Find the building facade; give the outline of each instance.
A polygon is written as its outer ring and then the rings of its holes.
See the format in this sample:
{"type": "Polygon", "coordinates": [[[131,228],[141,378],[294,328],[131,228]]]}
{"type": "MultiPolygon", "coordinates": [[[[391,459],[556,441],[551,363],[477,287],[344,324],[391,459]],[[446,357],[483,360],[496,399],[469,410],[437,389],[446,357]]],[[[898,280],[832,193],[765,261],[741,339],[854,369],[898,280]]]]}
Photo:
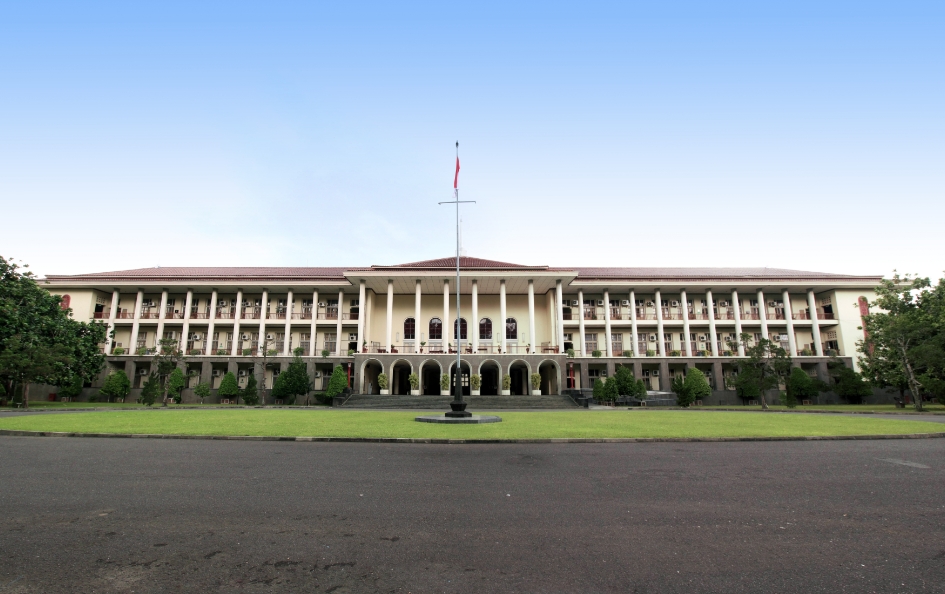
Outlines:
{"type": "Polygon", "coordinates": [[[465,257],[461,258],[460,317],[456,313],[455,257],[398,265],[343,268],[154,268],[66,276],[49,275],[47,289],[61,296],[76,319],[106,323],[115,335],[104,347],[110,370],[125,369],[137,388],[150,371],[151,356],[162,338],[177,340],[187,355],[186,365],[194,383],[205,380],[214,390],[225,372],[234,371],[242,385],[251,373],[260,373],[268,384],[300,348],[317,390],[324,388],[333,367],[340,364],[348,370],[350,388],[357,393],[378,393],[377,374],[389,375],[391,393],[409,393],[409,374],[420,376],[422,394],[440,394],[440,375],[455,373],[457,348],[462,354],[462,380],[467,391],[469,374],[480,374],[483,394],[498,393],[503,374],[512,377],[512,395],[529,393],[528,377],[540,373],[542,394],[591,387],[595,378],[611,376],[618,366],[628,366],[654,390],[668,390],[672,377],[691,366],[704,370],[717,393],[724,393],[744,348],[737,339],[742,333],[779,342],[809,374],[826,379],[826,363],[833,355],[854,366],[856,342],[862,338],[861,315],[881,278],[763,268],[604,268],[529,266],[465,257]]]}

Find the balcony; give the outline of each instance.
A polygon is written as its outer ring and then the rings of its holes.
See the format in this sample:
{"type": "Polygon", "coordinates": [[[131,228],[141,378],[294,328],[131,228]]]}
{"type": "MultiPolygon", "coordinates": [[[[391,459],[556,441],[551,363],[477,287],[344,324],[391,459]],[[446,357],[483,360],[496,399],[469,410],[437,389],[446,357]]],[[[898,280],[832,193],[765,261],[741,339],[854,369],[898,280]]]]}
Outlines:
{"type": "Polygon", "coordinates": [[[201,311],[203,312],[192,310],[190,315],[190,319],[209,319],[210,315],[209,311],[201,311]]]}
{"type": "Polygon", "coordinates": [[[232,343],[229,341],[213,341],[211,345],[210,353],[214,355],[221,356],[227,356],[231,353],[232,343]]]}
{"type": "Polygon", "coordinates": [[[232,319],[235,314],[235,308],[218,308],[216,311],[216,319],[232,319]]]}
{"type": "Polygon", "coordinates": [[[259,319],[261,311],[257,308],[244,308],[242,315],[242,319],[250,320],[255,319],[259,319]]]}
{"type": "Polygon", "coordinates": [[[817,317],[821,320],[832,320],[836,319],[835,314],[831,313],[819,313],[817,317]]]}
{"type": "Polygon", "coordinates": [[[317,312],[317,320],[338,320],[338,310],[330,310],[323,312],[317,312]]]}
{"type": "Polygon", "coordinates": [[[734,320],[735,318],[734,312],[730,310],[726,310],[724,311],[720,311],[716,313],[716,320],[734,320]]]}
{"type": "Polygon", "coordinates": [[[785,320],[786,318],[785,313],[783,308],[777,308],[772,310],[771,309],[767,310],[767,319],[772,320],[785,320]]]}
{"type": "Polygon", "coordinates": [[[583,314],[584,320],[593,320],[604,319],[603,312],[598,313],[598,311],[594,309],[584,308],[583,314]]]}
{"type": "Polygon", "coordinates": [[[183,314],[178,311],[176,313],[173,307],[168,307],[165,312],[165,319],[183,319],[183,314]]]}
{"type": "Polygon", "coordinates": [[[123,312],[118,312],[116,316],[117,319],[132,319],[134,318],[134,314],[133,312],[121,311],[123,312]]]}
{"type": "Polygon", "coordinates": [[[266,318],[269,319],[277,319],[286,320],[286,310],[281,310],[283,311],[268,312],[266,318]]]}
{"type": "Polygon", "coordinates": [[[746,311],[742,312],[741,319],[744,320],[760,320],[760,316],[757,310],[750,311],[746,311]]]}
{"type": "Polygon", "coordinates": [[[300,313],[293,313],[291,317],[295,320],[312,320],[312,313],[309,309],[309,311],[304,311],[300,313]]]}
{"type": "Polygon", "coordinates": [[[359,312],[351,312],[347,313],[343,313],[342,315],[342,319],[345,320],[358,320],[359,318],[359,312]]]}
{"type": "Polygon", "coordinates": [[[160,314],[156,311],[151,311],[150,309],[142,310],[140,315],[140,319],[158,319],[160,314]]]}
{"type": "Polygon", "coordinates": [[[570,312],[563,312],[563,319],[566,321],[572,321],[579,320],[579,314],[570,312]]]}
{"type": "Polygon", "coordinates": [[[696,313],[690,312],[689,317],[690,320],[708,320],[709,316],[707,311],[701,311],[696,313]]]}
{"type": "Polygon", "coordinates": [[[110,313],[111,312],[106,312],[102,311],[104,312],[94,312],[93,315],[93,319],[109,319],[110,313]]]}
{"type": "Polygon", "coordinates": [[[333,354],[336,353],[336,348],[337,344],[336,341],[326,341],[324,345],[322,350],[326,350],[331,351],[329,352],[333,354]]]}

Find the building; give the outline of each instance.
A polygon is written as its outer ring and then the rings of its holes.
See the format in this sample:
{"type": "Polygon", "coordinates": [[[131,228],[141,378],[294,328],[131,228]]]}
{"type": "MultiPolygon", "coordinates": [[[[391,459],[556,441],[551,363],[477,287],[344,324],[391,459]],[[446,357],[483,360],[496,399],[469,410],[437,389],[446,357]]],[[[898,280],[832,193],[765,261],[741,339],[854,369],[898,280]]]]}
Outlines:
{"type": "Polygon", "coordinates": [[[318,390],[323,388],[334,365],[346,367],[354,393],[378,393],[377,374],[389,375],[392,393],[409,393],[409,374],[419,375],[422,394],[438,394],[441,373],[455,373],[457,333],[461,339],[463,383],[467,390],[470,372],[482,376],[482,394],[497,393],[503,374],[512,377],[512,395],[527,393],[529,376],[540,373],[542,394],[590,387],[596,377],[612,376],[617,366],[627,365],[654,390],[668,390],[672,376],[694,365],[706,373],[720,400],[738,401],[725,384],[743,350],[735,339],[743,333],[778,341],[810,375],[826,378],[828,361],[832,355],[854,366],[856,341],[862,338],[860,317],[880,278],[765,268],[603,268],[531,266],[462,257],[461,318],[456,320],[455,257],[397,265],[343,268],[196,268],[160,267],[47,278],[49,290],[61,295],[77,319],[102,321],[114,330],[114,339],[104,346],[110,369],[125,369],[137,389],[150,370],[151,357],[161,337],[178,340],[188,355],[187,370],[216,389],[224,372],[233,371],[243,384],[250,373],[264,373],[267,384],[300,348],[318,390]],[[265,350],[267,366],[259,364],[265,350]]]}

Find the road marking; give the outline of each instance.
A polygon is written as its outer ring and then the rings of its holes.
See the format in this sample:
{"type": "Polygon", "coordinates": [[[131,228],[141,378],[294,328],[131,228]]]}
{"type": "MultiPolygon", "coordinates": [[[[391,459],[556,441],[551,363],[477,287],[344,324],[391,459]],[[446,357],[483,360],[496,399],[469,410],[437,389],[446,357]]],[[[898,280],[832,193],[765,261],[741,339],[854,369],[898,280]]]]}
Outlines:
{"type": "Polygon", "coordinates": [[[878,460],[886,462],[921,469],[929,469],[930,467],[926,465],[914,462],[904,460],[896,459],[878,459],[878,460]]]}

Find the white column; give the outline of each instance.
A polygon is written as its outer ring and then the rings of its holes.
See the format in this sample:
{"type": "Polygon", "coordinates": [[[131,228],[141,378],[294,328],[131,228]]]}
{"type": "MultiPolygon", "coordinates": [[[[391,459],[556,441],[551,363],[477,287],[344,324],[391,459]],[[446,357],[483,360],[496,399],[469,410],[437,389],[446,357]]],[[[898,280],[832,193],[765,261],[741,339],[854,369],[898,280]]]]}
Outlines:
{"type": "Polygon", "coordinates": [[[365,334],[363,341],[367,341],[370,346],[372,339],[372,335],[371,326],[373,322],[374,302],[374,297],[375,293],[372,289],[369,293],[366,289],[366,299],[367,301],[366,306],[362,307],[362,315],[364,315],[364,330],[365,334]]]}
{"type": "Polygon", "coordinates": [[[688,357],[694,356],[691,343],[690,336],[691,336],[689,315],[688,310],[688,301],[686,289],[682,289],[680,292],[681,307],[683,316],[683,334],[684,336],[682,352],[688,357]]]}
{"type": "Polygon", "coordinates": [[[291,330],[291,322],[294,305],[294,294],[292,290],[288,290],[287,294],[286,313],[285,312],[286,317],[284,333],[283,355],[286,356],[290,354],[291,330]]]}
{"type": "Polygon", "coordinates": [[[193,301],[193,291],[188,288],[186,295],[184,307],[184,317],[181,340],[182,344],[182,350],[186,353],[189,340],[189,323],[191,312],[191,308],[193,301]]]}
{"type": "Polygon", "coordinates": [[[812,289],[807,291],[808,304],[810,312],[812,335],[812,339],[814,343],[814,351],[817,356],[823,356],[823,351],[819,326],[819,320],[817,311],[815,294],[812,289]]]}
{"type": "Polygon", "coordinates": [[[444,279],[443,288],[443,318],[442,335],[444,352],[448,352],[448,347],[450,343],[450,331],[452,328],[452,324],[450,324],[449,301],[449,281],[444,279]]]}
{"type": "Polygon", "coordinates": [[[387,286],[386,319],[386,345],[387,353],[392,352],[393,342],[393,331],[392,327],[393,323],[393,280],[389,278],[387,286]]]}
{"type": "Polygon", "coordinates": [[[716,322],[714,312],[714,303],[711,289],[706,291],[706,300],[709,318],[709,328],[711,352],[712,356],[715,357],[719,356],[717,341],[716,322]]]}
{"type": "Polygon", "coordinates": [[[735,327],[737,350],[738,356],[745,356],[744,346],[741,341],[742,328],[741,315],[741,304],[739,300],[739,296],[737,290],[733,289],[732,292],[732,305],[734,310],[735,320],[735,327]]]}
{"type": "Polygon", "coordinates": [[[338,356],[346,355],[347,350],[342,347],[347,343],[342,341],[343,337],[342,333],[343,331],[343,315],[342,310],[343,310],[345,294],[344,294],[343,290],[339,290],[338,297],[338,313],[336,323],[336,351],[338,356]]]}
{"type": "Polygon", "coordinates": [[[218,291],[213,288],[211,295],[209,321],[206,339],[207,349],[206,355],[215,355],[217,351],[209,352],[213,345],[212,344],[212,340],[214,332],[216,311],[216,306],[218,298],[218,291]]]}
{"type": "Polygon", "coordinates": [[[312,307],[312,313],[310,335],[310,351],[309,355],[314,357],[316,355],[317,341],[317,326],[318,304],[318,290],[313,288],[312,307]]]}
{"type": "Polygon", "coordinates": [[[654,292],[654,298],[656,310],[657,324],[657,343],[659,356],[664,357],[668,355],[665,350],[664,331],[662,312],[662,308],[661,291],[657,288],[654,292]]]}
{"type": "Polygon", "coordinates": [[[167,289],[162,289],[162,293],[161,298],[156,336],[155,345],[157,351],[160,352],[161,347],[160,342],[163,338],[167,302],[168,298],[168,293],[167,289]]]}
{"type": "MultiPolygon", "coordinates": [[[[269,308],[268,293],[268,289],[263,289],[261,301],[258,336],[258,348],[262,350],[266,341],[266,322],[269,308]]],[[[266,350],[270,349],[267,343],[265,346],[266,350]]],[[[266,373],[264,369],[262,373],[266,373]]]]}
{"type": "Polygon", "coordinates": [[[471,322],[472,352],[474,354],[478,353],[479,331],[478,302],[478,281],[473,278],[472,283],[471,304],[472,318],[471,322]]]}
{"type": "Polygon", "coordinates": [[[366,341],[364,330],[366,319],[366,288],[365,281],[362,279],[359,284],[359,289],[358,306],[359,310],[357,330],[357,343],[358,345],[357,352],[362,352],[364,349],[366,341]]]}
{"type": "Polygon", "coordinates": [[[114,289],[111,301],[108,323],[108,336],[106,344],[105,354],[111,354],[113,349],[114,343],[113,333],[116,327],[116,320],[118,307],[120,296],[120,292],[118,289],[114,289]]]}
{"type": "Polygon", "coordinates": [[[137,339],[139,334],[140,318],[143,299],[143,290],[139,289],[136,295],[136,300],[134,308],[131,338],[128,352],[134,355],[137,348],[137,339]]]}
{"type": "Polygon", "coordinates": [[[546,294],[546,304],[549,315],[549,324],[552,346],[558,347],[558,352],[563,352],[563,344],[558,344],[558,333],[557,329],[558,325],[555,319],[555,313],[557,309],[555,306],[555,297],[556,291],[548,291],[546,294]]]}
{"type": "Polygon", "coordinates": [[[415,286],[415,306],[414,317],[415,321],[414,344],[414,351],[419,354],[421,351],[421,330],[422,326],[421,322],[422,302],[422,286],[421,279],[417,279],[415,286]]]}
{"type": "Polygon", "coordinates": [[[581,346],[580,351],[580,356],[587,356],[588,354],[585,342],[586,336],[585,332],[584,309],[584,301],[583,290],[579,289],[578,293],[579,309],[578,313],[579,317],[579,324],[580,342],[581,346]]]}
{"type": "Polygon", "coordinates": [[[783,290],[783,295],[785,318],[787,329],[790,353],[789,351],[789,356],[793,358],[797,355],[796,337],[794,331],[792,307],[791,306],[790,295],[787,289],[783,290]]]}
{"type": "Polygon", "coordinates": [[[556,281],[555,295],[556,293],[556,322],[555,326],[557,331],[557,335],[559,350],[563,349],[564,339],[563,316],[563,289],[562,282],[560,279],[556,281]]]}
{"type": "Polygon", "coordinates": [[[231,356],[236,356],[241,353],[241,347],[242,349],[240,322],[242,314],[242,306],[243,296],[242,289],[237,289],[236,304],[233,331],[233,343],[231,346],[231,356]]]}
{"type": "Polygon", "coordinates": [[[761,332],[762,338],[767,339],[769,338],[766,311],[765,297],[763,291],[759,289],[756,296],[759,312],[759,317],[761,324],[761,332]]]}
{"type": "Polygon", "coordinates": [[[528,284],[528,299],[529,321],[529,334],[530,354],[536,354],[536,349],[535,317],[534,296],[534,287],[533,280],[529,279],[528,284]]]}
{"type": "Polygon", "coordinates": [[[612,347],[611,328],[610,310],[609,301],[609,290],[605,290],[603,294],[605,322],[605,352],[607,357],[613,357],[612,347]]]}
{"type": "Polygon", "coordinates": [[[631,306],[631,329],[632,335],[631,339],[632,345],[632,350],[634,357],[639,356],[638,347],[638,332],[636,312],[635,290],[631,290],[629,294],[629,298],[631,306]]]}
{"type": "Polygon", "coordinates": [[[500,282],[500,318],[497,330],[500,332],[500,352],[505,353],[506,351],[506,320],[507,316],[506,309],[506,283],[503,278],[500,282]]]}

